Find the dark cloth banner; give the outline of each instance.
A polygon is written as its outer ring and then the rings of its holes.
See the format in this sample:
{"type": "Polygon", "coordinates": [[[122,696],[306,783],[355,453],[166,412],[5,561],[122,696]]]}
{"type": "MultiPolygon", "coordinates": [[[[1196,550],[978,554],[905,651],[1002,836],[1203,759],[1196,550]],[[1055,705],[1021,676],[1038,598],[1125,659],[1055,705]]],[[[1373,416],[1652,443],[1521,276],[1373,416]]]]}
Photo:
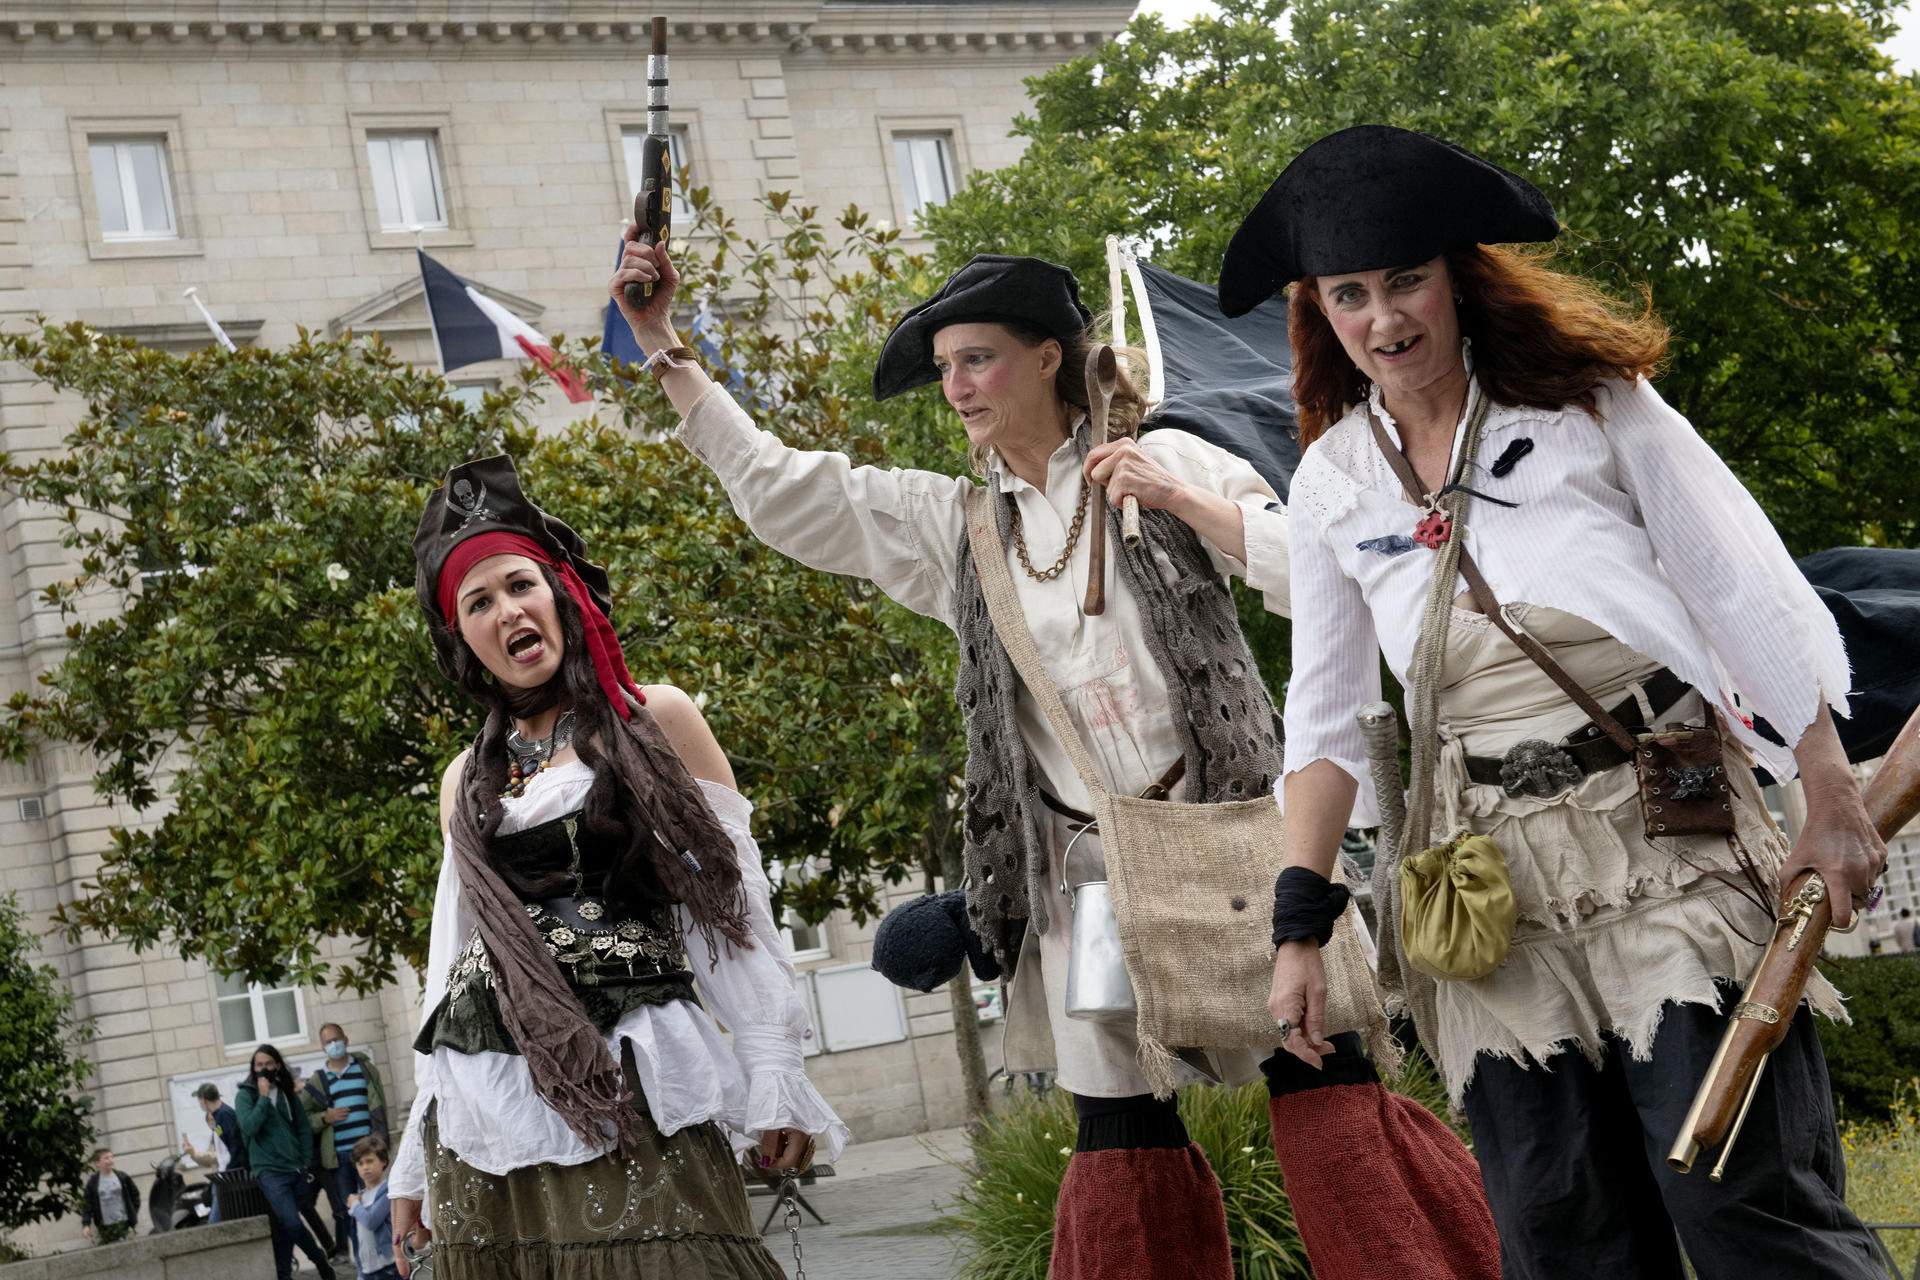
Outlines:
{"type": "Polygon", "coordinates": [[[1834,719],[1850,761],[1865,761],[1883,756],[1920,701],[1920,550],[1840,546],[1803,558],[1796,562],[1836,619],[1847,649],[1853,676],[1849,717],[1834,719]]]}
{"type": "MultiPolygon", "coordinates": [[[[1164,406],[1143,428],[1178,427],[1246,459],[1285,501],[1299,461],[1285,298],[1278,295],[1233,321],[1220,315],[1215,289],[1140,261],[1138,265],[1158,337],[1164,382],[1164,406]]],[[[1920,700],[1920,551],[1842,546],[1802,558],[1799,566],[1836,619],[1850,658],[1854,677],[1849,717],[1835,720],[1849,759],[1862,762],[1883,755],[1920,700]]]]}
{"type": "Polygon", "coordinates": [[[1220,314],[1215,287],[1189,280],[1142,261],[1138,264],[1158,336],[1165,383],[1162,409],[1143,428],[1177,427],[1246,459],[1285,501],[1300,455],[1296,439],[1286,301],[1277,295],[1240,318],[1229,320],[1220,314]]]}

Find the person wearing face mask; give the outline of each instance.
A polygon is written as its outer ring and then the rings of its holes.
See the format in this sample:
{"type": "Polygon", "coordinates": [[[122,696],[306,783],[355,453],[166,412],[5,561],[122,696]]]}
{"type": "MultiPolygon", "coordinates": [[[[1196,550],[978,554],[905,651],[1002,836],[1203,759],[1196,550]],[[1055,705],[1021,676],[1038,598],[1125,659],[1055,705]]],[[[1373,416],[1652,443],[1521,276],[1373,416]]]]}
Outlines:
{"type": "MultiPolygon", "coordinates": [[[[666,250],[637,244],[633,233],[610,289],[683,420],[678,438],[714,472],[741,518],[762,542],[816,569],[867,579],[901,604],[950,626],[962,651],[957,695],[967,736],[964,924],[1010,981],[1005,1045],[1008,1071],[1049,1069],[1074,1098],[1078,1133],[1057,1201],[1050,1274],[1053,1280],[1128,1280],[1144,1276],[1231,1280],[1233,1266],[1219,1181],[1178,1115],[1177,1085],[1267,1080],[1276,1135],[1307,1121],[1343,1150],[1363,1149],[1352,1168],[1324,1181],[1324,1215],[1299,1214],[1310,1252],[1339,1233],[1371,1238],[1371,1269],[1343,1274],[1428,1280],[1492,1275],[1492,1226],[1466,1151],[1434,1116],[1383,1089],[1356,1033],[1327,1070],[1263,1049],[1165,1043],[1125,1013],[1099,1021],[1068,1014],[1067,985],[1076,903],[1067,889],[1115,854],[1094,823],[1094,785],[1113,795],[1165,800],[1194,816],[1212,805],[1269,798],[1282,762],[1276,714],[1239,624],[1227,577],[1237,573],[1280,614],[1289,611],[1286,522],[1273,491],[1247,462],[1186,432],[1163,428],[1134,441],[1146,401],[1123,371],[1110,417],[1123,440],[1092,440],[1086,367],[1100,342],[1071,272],[1036,258],[978,255],[893,326],[873,375],[877,401],[936,383],[960,419],[978,478],[855,465],[842,453],[795,450],[756,424],[682,349],[669,317],[678,279],[666,250]],[[990,607],[970,525],[999,527],[1008,584],[990,607]],[[1084,608],[1094,562],[1088,530],[1109,530],[1101,610],[1084,608]],[[1035,651],[1054,687],[1043,701],[1014,670],[1012,649],[1035,651]],[[1138,499],[1143,544],[1123,542],[1125,499],[1138,499]],[[998,630],[1011,608],[1024,615],[1027,639],[998,630]],[[654,286],[646,306],[632,307],[624,290],[635,282],[654,286]],[[1374,1168],[1391,1135],[1401,1141],[1393,1168],[1374,1168]]],[[[1122,941],[1177,978],[1217,962],[1181,940],[1120,922],[1122,941]]],[[[1204,835],[1185,848],[1140,854],[1139,868],[1209,856],[1204,835]]],[[[1243,913],[1248,899],[1222,893],[1203,910],[1243,913]]],[[[945,982],[960,964],[957,951],[932,979],[945,982]]],[[[950,937],[942,911],[923,918],[950,937]]]]}
{"type": "Polygon", "coordinates": [[[673,686],[635,684],[610,621],[610,582],[574,530],[527,499],[510,457],[459,464],[430,496],[415,537],[417,595],[443,672],[487,714],[477,740],[444,771],[440,816],[446,848],[431,928],[423,1023],[414,1042],[416,1097],[387,1182],[397,1265],[408,1274],[408,1250],[430,1245],[435,1280],[546,1274],[777,1280],[782,1274],[751,1218],[736,1154],[763,1171],[804,1170],[818,1148],[836,1158],[849,1133],[806,1078],[801,1052],[809,1021],[770,904],[770,889],[729,762],[692,699],[673,686]]]}
{"type": "Polygon", "coordinates": [[[270,1231],[277,1280],[291,1280],[295,1247],[307,1254],[321,1280],[333,1280],[335,1274],[323,1250],[300,1218],[300,1197],[309,1176],[313,1134],[304,1111],[295,1098],[296,1084],[277,1047],[262,1043],[253,1054],[250,1073],[236,1090],[235,1105],[239,1127],[247,1146],[249,1163],[269,1208],[270,1231]]]}
{"type": "MultiPolygon", "coordinates": [[[[1846,712],[1850,665],[1834,624],[1749,492],[1652,385],[1669,337],[1650,309],[1624,307],[1516,244],[1554,239],[1559,227],[1547,198],[1523,179],[1430,135],[1368,124],[1326,136],[1296,157],[1235,234],[1220,272],[1220,306],[1232,317],[1287,288],[1302,458],[1291,492],[1293,671],[1285,718],[1286,892],[1330,875],[1343,830],[1380,820],[1357,712],[1381,696],[1381,657],[1407,689],[1414,767],[1403,840],[1375,863],[1382,982],[1407,1008],[1472,1132],[1509,1280],[1681,1280],[1684,1253],[1702,1280],[1880,1276],[1873,1240],[1843,1201],[1844,1167],[1815,1020],[1803,1012],[1772,1056],[1724,1183],[1672,1171],[1664,1160],[1772,928],[1781,889],[1805,868],[1824,876],[1839,926],[1861,907],[1885,858],[1827,712],[1846,712]],[[1805,782],[1808,820],[1791,850],[1758,796],[1751,763],[1805,782]],[[1636,776],[1637,756],[1683,746],[1695,760],[1636,776]],[[1753,732],[1758,714],[1786,741],[1753,732]]],[[[1295,1027],[1285,1047],[1308,1062],[1320,1055],[1321,952],[1304,931],[1278,938],[1269,1012],[1295,1027]]],[[[1814,1010],[1844,1018],[1835,990],[1817,975],[1806,988],[1814,1010]]]]}
{"type": "Polygon", "coordinates": [[[356,1143],[373,1133],[387,1140],[385,1093],[378,1070],[365,1052],[350,1051],[347,1033],[337,1023],[323,1024],[320,1034],[326,1062],[308,1076],[299,1095],[315,1137],[317,1175],[332,1212],[336,1264],[349,1259],[350,1226],[347,1202],[360,1185],[350,1155],[356,1143]]]}

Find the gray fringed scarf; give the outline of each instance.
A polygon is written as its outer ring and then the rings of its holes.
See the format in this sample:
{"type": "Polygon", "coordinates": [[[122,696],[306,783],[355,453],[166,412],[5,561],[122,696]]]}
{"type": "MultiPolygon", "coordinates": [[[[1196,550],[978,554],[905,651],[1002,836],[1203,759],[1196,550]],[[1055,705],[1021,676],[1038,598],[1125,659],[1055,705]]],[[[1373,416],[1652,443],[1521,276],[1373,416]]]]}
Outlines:
{"type": "MultiPolygon", "coordinates": [[[[1249,799],[1271,791],[1283,765],[1281,723],[1239,625],[1231,590],[1218,577],[1198,535],[1170,512],[1141,508],[1142,547],[1129,550],[1121,537],[1119,510],[1109,507],[1109,553],[1115,557],[1120,583],[1139,603],[1149,651],[1168,681],[1170,710],[1181,730],[1187,767],[1186,802],[1215,803],[1249,799]]],[[[1021,684],[993,627],[966,538],[959,547],[955,615],[961,653],[955,693],[969,742],[965,782],[964,855],[969,923],[1010,977],[1027,927],[1047,933],[1047,860],[1041,825],[1043,810],[1037,770],[1017,728],[1014,699],[1021,684]]],[[[1001,496],[997,474],[987,478],[1004,539],[1011,541],[1012,505],[1001,496]]],[[[1083,461],[1090,437],[1084,427],[1075,438],[1083,461]]]]}

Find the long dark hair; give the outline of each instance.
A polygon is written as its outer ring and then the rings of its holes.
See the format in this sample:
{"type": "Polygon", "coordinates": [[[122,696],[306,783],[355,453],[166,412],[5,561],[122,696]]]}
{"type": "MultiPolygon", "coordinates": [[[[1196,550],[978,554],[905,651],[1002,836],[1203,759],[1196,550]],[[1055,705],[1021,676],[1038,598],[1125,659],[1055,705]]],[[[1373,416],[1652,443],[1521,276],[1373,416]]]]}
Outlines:
{"type": "MultiPolygon", "coordinates": [[[[588,647],[580,609],[551,567],[541,563],[539,569],[552,594],[564,644],[560,670],[542,687],[517,691],[499,684],[457,630],[448,626],[452,675],[459,688],[488,714],[463,775],[453,823],[457,835],[463,828],[490,852],[505,812],[499,799],[507,783],[508,762],[505,740],[515,716],[523,718],[562,705],[575,714],[574,748],[595,775],[582,808],[581,835],[618,849],[597,892],[618,909],[663,901],[686,905],[708,942],[710,959],[718,960],[716,930],[738,946],[752,946],[743,884],[732,843],[677,753],[646,706],[633,706],[631,720],[619,718],[601,687],[588,647]],[[693,855],[698,871],[681,857],[682,849],[693,855]]],[[[572,882],[565,873],[523,881],[490,856],[490,861],[516,893],[535,899],[568,893],[572,882]]]]}
{"type": "Polygon", "coordinates": [[[291,1101],[296,1090],[292,1074],[279,1050],[273,1044],[261,1043],[249,1058],[249,1080],[253,1078],[252,1059],[263,1053],[269,1055],[275,1062],[275,1067],[263,1074],[291,1101]]]}
{"type": "MultiPolygon", "coordinates": [[[[1664,361],[1669,335],[1644,292],[1638,310],[1613,299],[1588,280],[1549,267],[1551,251],[1476,244],[1445,254],[1454,285],[1462,297],[1458,310],[1461,333],[1473,341],[1474,376],[1496,404],[1553,409],[1572,404],[1594,413],[1598,386],[1607,379],[1652,377],[1664,361]]],[[[1306,276],[1291,286],[1288,311],[1300,448],[1305,449],[1368,394],[1368,382],[1341,345],[1317,295],[1316,278],[1306,276]]]]}

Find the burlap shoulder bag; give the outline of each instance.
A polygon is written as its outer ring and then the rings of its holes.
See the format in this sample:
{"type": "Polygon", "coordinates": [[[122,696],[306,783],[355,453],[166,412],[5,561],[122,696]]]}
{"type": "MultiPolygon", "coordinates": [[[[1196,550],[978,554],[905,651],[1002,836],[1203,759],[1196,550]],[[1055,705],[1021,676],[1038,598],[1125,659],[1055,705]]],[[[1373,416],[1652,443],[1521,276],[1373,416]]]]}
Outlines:
{"type": "MultiPolygon", "coordinates": [[[[1178,1048],[1274,1049],[1277,1029],[1266,1008],[1274,964],[1269,907],[1283,860],[1282,817],[1273,796],[1211,804],[1186,804],[1110,794],[1101,780],[1034,643],[1015,590],[988,490],[981,486],[968,499],[968,527],[974,561],[995,632],[1091,795],[1127,970],[1138,1004],[1139,1064],[1158,1097],[1172,1094],[1178,1048]]],[[[1349,905],[1321,953],[1327,980],[1326,1034],[1357,1030],[1389,1071],[1398,1060],[1349,905]]]]}

